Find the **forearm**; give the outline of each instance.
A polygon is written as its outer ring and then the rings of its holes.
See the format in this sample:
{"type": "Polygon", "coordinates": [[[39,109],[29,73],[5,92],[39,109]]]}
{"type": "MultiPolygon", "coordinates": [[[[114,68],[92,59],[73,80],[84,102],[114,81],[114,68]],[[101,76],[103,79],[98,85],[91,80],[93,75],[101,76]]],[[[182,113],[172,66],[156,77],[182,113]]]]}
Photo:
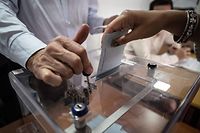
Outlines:
{"type": "Polygon", "coordinates": [[[193,34],[192,38],[191,36],[191,41],[195,42],[196,44],[200,46],[200,16],[198,13],[198,17],[199,21],[198,19],[199,22],[197,27],[193,34]]]}
{"type": "Polygon", "coordinates": [[[186,23],[187,19],[187,15],[186,12],[180,11],[166,11],[168,12],[163,12],[163,17],[161,17],[166,19],[162,19],[158,21],[165,21],[163,22],[164,24],[164,30],[166,30],[172,33],[177,36],[181,36],[182,32],[183,33],[186,23]]]}
{"type": "Polygon", "coordinates": [[[16,12],[11,7],[13,6],[10,6],[1,2],[0,3],[0,52],[13,61],[25,67],[26,62],[31,55],[36,51],[46,46],[45,44],[38,39],[31,33],[30,33],[26,27],[16,16],[16,12]]]}
{"type": "MultiPolygon", "coordinates": [[[[163,13],[164,14],[163,17],[165,16],[167,18],[161,21],[167,20],[164,22],[162,23],[165,23],[164,28],[164,29],[174,34],[175,35],[180,37],[181,35],[184,31],[187,21],[187,16],[186,12],[180,11],[171,11],[163,13]]],[[[194,42],[199,45],[200,45],[200,38],[199,40],[200,32],[200,25],[199,23],[196,29],[193,33],[191,37],[188,39],[194,42]]],[[[198,15],[198,19],[199,19],[200,19],[200,15],[198,15]]],[[[200,20],[198,20],[199,22],[200,20]]]]}

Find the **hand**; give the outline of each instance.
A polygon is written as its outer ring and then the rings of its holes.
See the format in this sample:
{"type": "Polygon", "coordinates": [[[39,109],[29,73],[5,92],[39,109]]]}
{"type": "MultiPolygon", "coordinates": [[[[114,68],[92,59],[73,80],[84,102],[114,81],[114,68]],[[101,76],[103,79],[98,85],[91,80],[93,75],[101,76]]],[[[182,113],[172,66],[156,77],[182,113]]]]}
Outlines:
{"type": "Polygon", "coordinates": [[[36,77],[37,78],[52,86],[58,86],[62,83],[63,79],[67,79],[71,78],[74,74],[81,74],[83,71],[89,74],[91,74],[93,70],[92,66],[87,56],[86,50],[80,45],[80,44],[84,42],[88,35],[89,31],[89,26],[87,25],[83,25],[79,31],[73,41],[68,38],[63,36],[56,37],[53,41],[48,44],[46,48],[39,51],[32,56],[30,58],[27,63],[27,67],[36,77]]]}
{"type": "Polygon", "coordinates": [[[157,17],[159,17],[160,13],[158,12],[136,11],[127,10],[123,12],[122,13],[122,14],[110,23],[107,28],[106,27],[105,33],[109,33],[125,29],[127,30],[131,30],[132,31],[118,39],[118,43],[123,44],[124,44],[130,41],[142,38],[145,38],[150,37],[159,32],[161,28],[161,25],[157,25],[157,27],[152,27],[152,24],[157,23],[157,17]],[[152,17],[151,13],[156,14],[152,17]]]}
{"type": "Polygon", "coordinates": [[[140,39],[151,37],[157,33],[162,30],[166,30],[173,33],[178,36],[181,34],[185,24],[186,19],[186,15],[184,12],[174,11],[136,11],[126,10],[118,17],[109,24],[105,31],[105,33],[110,33],[121,30],[129,30],[130,32],[119,38],[117,41],[120,44],[124,44],[130,41],[140,39]]]}
{"type": "Polygon", "coordinates": [[[103,25],[107,25],[113,21],[114,19],[118,17],[118,15],[113,15],[115,16],[112,16],[108,18],[105,19],[103,23],[103,25]]]}
{"type": "Polygon", "coordinates": [[[180,60],[188,58],[191,56],[191,48],[187,47],[182,47],[184,48],[177,49],[175,53],[179,59],[180,60]]]}

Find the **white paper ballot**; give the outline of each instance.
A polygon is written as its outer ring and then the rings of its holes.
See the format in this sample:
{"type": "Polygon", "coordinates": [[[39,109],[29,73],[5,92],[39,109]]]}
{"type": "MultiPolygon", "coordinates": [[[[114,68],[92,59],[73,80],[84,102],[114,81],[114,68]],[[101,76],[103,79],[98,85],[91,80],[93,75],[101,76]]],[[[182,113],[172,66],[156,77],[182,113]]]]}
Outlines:
{"type": "Polygon", "coordinates": [[[110,34],[105,34],[102,39],[102,47],[100,61],[98,67],[97,74],[96,78],[98,79],[103,76],[101,75],[104,74],[109,71],[112,70],[117,67],[121,64],[121,60],[123,56],[123,52],[125,45],[121,45],[116,47],[113,47],[111,46],[112,42],[118,38],[126,33],[128,31],[117,31],[119,32],[114,32],[110,34]]]}

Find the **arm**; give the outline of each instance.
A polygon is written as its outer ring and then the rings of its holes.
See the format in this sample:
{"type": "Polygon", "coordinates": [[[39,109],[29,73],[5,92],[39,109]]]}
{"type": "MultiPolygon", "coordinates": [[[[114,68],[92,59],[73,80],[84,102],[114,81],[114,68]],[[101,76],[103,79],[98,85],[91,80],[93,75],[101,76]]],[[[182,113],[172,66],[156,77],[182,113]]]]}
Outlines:
{"type": "MultiPolygon", "coordinates": [[[[119,30],[124,28],[128,28],[133,30],[132,32],[119,40],[119,42],[124,43],[133,40],[150,37],[151,36],[157,33],[161,30],[165,30],[170,32],[174,34],[175,35],[180,36],[182,33],[185,27],[186,21],[186,13],[182,11],[133,11],[127,10],[129,11],[124,11],[115,21],[110,24],[106,30],[106,32],[112,32],[115,30],[119,30]],[[141,32],[144,31],[146,32],[141,32]]],[[[198,39],[200,34],[200,24],[199,24],[196,31],[195,31],[193,35],[190,39],[198,44],[200,40],[198,39]]],[[[198,15],[199,17],[200,19],[200,15],[198,15]]]]}
{"type": "Polygon", "coordinates": [[[45,44],[34,36],[33,34],[29,32],[25,25],[15,16],[17,16],[18,8],[18,2],[16,1],[5,0],[3,1],[1,0],[0,3],[0,52],[13,61],[18,63],[19,64],[24,67],[29,57],[34,53],[40,49],[41,49],[47,46],[45,44]]]}
{"type": "Polygon", "coordinates": [[[17,0],[13,1],[9,0],[1,0],[0,3],[0,52],[12,60],[16,62],[29,69],[38,79],[42,80],[49,85],[56,86],[60,85],[63,80],[70,78],[74,74],[79,74],[83,71],[89,74],[92,73],[93,69],[89,60],[87,56],[86,50],[80,45],[86,38],[88,34],[89,27],[87,25],[83,25],[81,29],[78,33],[76,37],[72,40],[66,37],[57,37],[51,42],[47,45],[34,36],[31,32],[29,32],[25,25],[16,17],[18,10],[18,4],[17,0]]]}
{"type": "Polygon", "coordinates": [[[64,36],[60,36],[56,37],[53,41],[48,44],[48,46],[41,50],[37,52],[32,56],[30,58],[28,61],[27,66],[29,70],[33,72],[36,77],[37,78],[42,80],[46,83],[51,85],[52,86],[59,86],[62,82],[63,80],[71,78],[74,74],[80,74],[83,72],[88,73],[86,74],[91,74],[93,70],[92,66],[87,56],[87,52],[86,51],[80,44],[81,44],[85,41],[87,37],[89,32],[89,28],[88,25],[82,25],[81,29],[79,31],[74,39],[72,40],[64,36]]]}
{"type": "MultiPolygon", "coordinates": [[[[121,37],[117,40],[118,44],[124,44],[132,40],[147,38],[152,36],[162,30],[165,30],[170,32],[177,36],[181,36],[185,28],[186,23],[187,19],[187,15],[186,12],[180,11],[134,11],[128,10],[123,12],[120,16],[109,24],[105,31],[105,33],[109,33],[120,30],[124,29],[128,29],[132,30],[132,31],[121,37]]],[[[194,31],[193,35],[189,39],[194,42],[196,43],[196,51],[197,59],[200,60],[200,40],[198,39],[200,35],[200,24],[198,24],[196,31],[194,31]]],[[[197,16],[200,18],[200,15],[197,16]]]]}
{"type": "Polygon", "coordinates": [[[123,29],[129,29],[133,30],[129,33],[121,37],[118,41],[121,45],[122,44],[126,43],[132,40],[134,40],[151,37],[162,30],[165,30],[170,32],[178,36],[180,36],[182,33],[185,26],[186,20],[186,13],[181,11],[137,11],[125,10],[119,17],[109,24],[105,31],[105,33],[109,33],[115,31],[117,31],[123,29]]]}

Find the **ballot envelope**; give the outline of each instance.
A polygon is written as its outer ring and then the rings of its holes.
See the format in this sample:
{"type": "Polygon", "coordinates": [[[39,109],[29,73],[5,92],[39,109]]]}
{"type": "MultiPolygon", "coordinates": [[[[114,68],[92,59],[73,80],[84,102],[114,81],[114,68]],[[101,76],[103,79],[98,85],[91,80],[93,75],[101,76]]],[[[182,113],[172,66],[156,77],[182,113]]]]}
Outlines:
{"type": "MultiPolygon", "coordinates": [[[[146,132],[150,133],[161,132],[167,132],[175,130],[177,124],[181,123],[180,119],[185,114],[185,110],[188,106],[196,93],[198,89],[199,81],[198,73],[175,67],[158,64],[138,57],[135,57],[130,60],[123,59],[120,65],[100,76],[93,84],[92,92],[88,96],[88,101],[84,103],[88,107],[88,112],[84,117],[86,125],[91,129],[90,131],[95,133],[106,132],[133,133],[131,132],[141,133],[146,132]]],[[[10,81],[17,94],[25,106],[32,114],[44,129],[47,132],[54,132],[58,133],[69,132],[77,132],[74,124],[74,118],[71,112],[72,108],[76,103],[71,100],[66,101],[65,90],[66,92],[69,82],[66,80],[61,86],[54,88],[45,84],[41,81],[36,79],[32,74],[24,69],[18,69],[9,73],[10,81]]],[[[84,89],[79,86],[78,90],[84,89]]]]}

